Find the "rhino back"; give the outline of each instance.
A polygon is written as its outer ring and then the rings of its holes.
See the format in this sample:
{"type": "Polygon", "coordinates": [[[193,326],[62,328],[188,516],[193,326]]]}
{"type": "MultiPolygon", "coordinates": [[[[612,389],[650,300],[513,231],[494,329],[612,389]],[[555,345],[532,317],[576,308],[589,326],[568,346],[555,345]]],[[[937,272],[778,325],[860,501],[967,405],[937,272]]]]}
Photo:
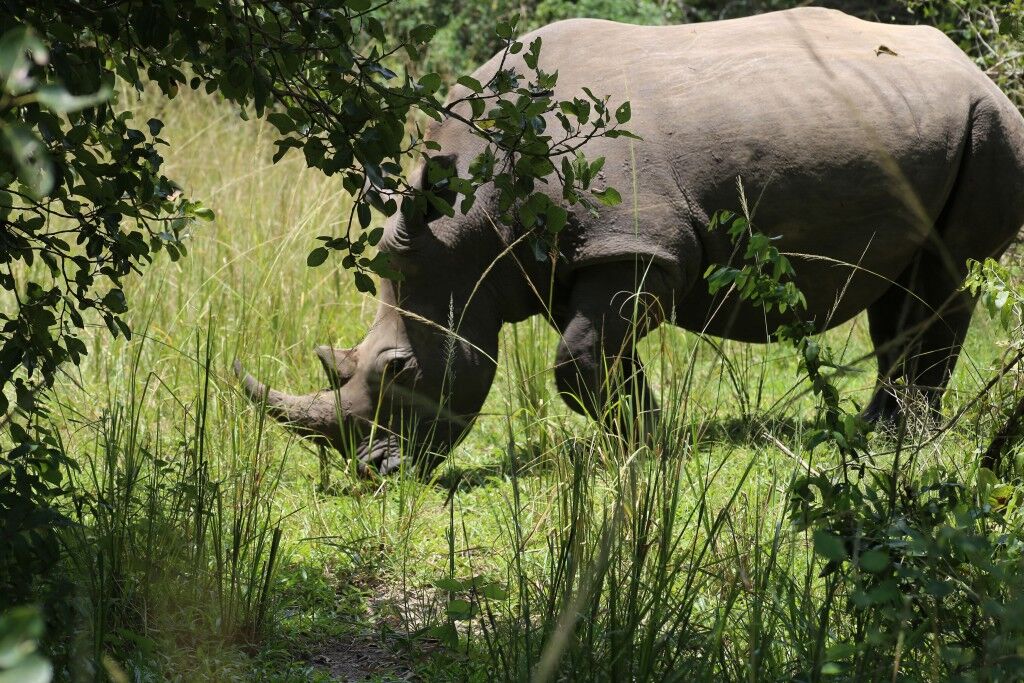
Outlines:
{"type": "MultiPolygon", "coordinates": [[[[1006,99],[962,51],[936,29],[868,23],[833,10],[806,8],[735,20],[669,27],[634,26],[598,20],[568,20],[547,26],[521,39],[543,38],[540,68],[559,73],[557,97],[581,96],[583,85],[610,96],[613,104],[629,99],[633,116],[627,127],[644,140],[596,139],[585,148],[588,157],[606,156],[605,172],[596,185],[612,185],[622,193],[623,203],[594,216],[578,209],[561,245],[571,267],[644,255],[664,267],[683,293],[696,283],[709,263],[726,263],[734,249],[724,234],[706,232],[707,219],[719,209],[739,209],[737,178],[741,178],[759,230],[780,237],[779,246],[788,252],[823,255],[833,262],[795,259],[799,283],[813,300],[819,291],[825,306],[850,277],[849,269],[836,268],[834,262],[854,263],[881,276],[857,286],[860,298],[870,302],[900,273],[926,239],[950,194],[970,135],[972,114],[980,101],[1006,99]]],[[[499,65],[497,56],[477,71],[477,79],[485,82],[499,65]]],[[[444,132],[457,138],[468,134],[455,128],[444,132]]],[[[852,313],[867,304],[852,301],[852,313]]],[[[468,94],[456,88],[453,99],[468,94]]]]}

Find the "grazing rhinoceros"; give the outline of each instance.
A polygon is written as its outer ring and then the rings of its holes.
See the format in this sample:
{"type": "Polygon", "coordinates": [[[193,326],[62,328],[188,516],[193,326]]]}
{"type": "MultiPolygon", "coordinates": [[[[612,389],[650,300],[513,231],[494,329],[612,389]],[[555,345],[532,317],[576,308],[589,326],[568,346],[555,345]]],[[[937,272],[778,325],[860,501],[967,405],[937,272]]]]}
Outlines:
{"type": "MultiPolygon", "coordinates": [[[[367,336],[354,349],[317,348],[333,388],[297,397],[268,389],[246,374],[245,392],[299,432],[356,454],[363,469],[389,473],[400,464],[400,451],[443,455],[466,433],[492,385],[500,326],[545,312],[561,334],[555,367],[557,385],[574,410],[595,416],[623,390],[643,409],[654,407],[633,342],[662,322],[731,339],[763,343],[783,319],[730,297],[712,297],[701,277],[710,264],[727,264],[735,251],[724,231],[708,231],[709,217],[719,210],[737,208],[737,177],[757,202],[756,225],[791,256],[810,317],[824,330],[866,310],[879,364],[878,387],[865,415],[884,419],[898,410],[891,383],[899,377],[937,402],[952,373],[975,303],[961,288],[967,260],[1001,255],[1024,223],[1024,119],[1007,98],[950,40],[933,28],[871,24],[829,9],[808,8],[705,24],[653,28],[582,19],[551,24],[522,39],[543,38],[541,68],[559,73],[556,97],[573,97],[587,84],[633,106],[629,129],[644,139],[594,139],[587,148],[589,158],[606,157],[602,182],[621,191],[624,201],[595,215],[576,207],[561,237],[558,262],[542,262],[514,229],[495,223],[494,195],[482,187],[469,214],[392,217],[381,244],[404,275],[402,282],[381,281],[379,312],[367,336]],[[607,366],[625,370],[613,386],[606,381],[607,366]],[[456,337],[447,332],[451,319],[459,322],[456,337]]],[[[428,132],[462,175],[483,144],[458,121],[448,120],[428,132]]],[[[474,74],[486,83],[499,65],[495,57],[474,74]]],[[[470,94],[456,86],[450,101],[470,94]]],[[[424,184],[421,167],[410,184],[424,184]]]]}

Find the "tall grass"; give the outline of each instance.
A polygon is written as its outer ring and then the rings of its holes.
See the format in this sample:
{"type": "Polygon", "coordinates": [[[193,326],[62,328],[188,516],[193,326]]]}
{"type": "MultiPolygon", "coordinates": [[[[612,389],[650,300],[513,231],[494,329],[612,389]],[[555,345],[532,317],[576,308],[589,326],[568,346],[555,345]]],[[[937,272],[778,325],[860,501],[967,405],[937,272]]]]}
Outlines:
{"type": "MultiPolygon", "coordinates": [[[[284,462],[270,459],[263,447],[265,418],[251,415],[227,435],[211,429],[211,368],[216,352],[208,335],[205,346],[196,349],[197,366],[192,390],[188,394],[161,386],[158,375],[145,372],[137,365],[145,344],[140,344],[130,371],[95,423],[84,427],[92,443],[79,445],[81,472],[75,473],[74,522],[63,537],[74,575],[81,577],[82,640],[79,654],[83,663],[115,662],[110,653],[133,653],[137,668],[206,668],[195,657],[212,650],[255,647],[265,634],[273,608],[272,580],[281,552],[281,519],[273,504],[284,462]],[[162,393],[173,401],[174,407],[155,405],[162,393]]],[[[68,417],[74,408],[64,405],[68,417]]]]}
{"type": "MultiPolygon", "coordinates": [[[[362,305],[352,297],[332,303],[330,293],[348,295],[347,282],[305,269],[303,248],[310,229],[328,232],[340,212],[329,182],[291,162],[271,168],[259,125],[244,125],[231,111],[203,98],[186,96],[170,103],[142,100],[141,109],[162,108],[172,149],[168,169],[190,192],[201,193],[221,210],[211,231],[194,235],[190,256],[178,262],[161,261],[127,292],[133,309],[134,340],[112,342],[98,330],[87,362],[54,393],[54,412],[67,450],[77,461],[81,470],[69,472],[79,491],[65,542],[80,588],[81,635],[73,665],[81,676],[104,664],[177,676],[246,677],[248,656],[264,641],[277,614],[275,572],[285,552],[283,518],[293,510],[277,498],[282,480],[302,475],[289,456],[300,449],[296,441],[271,429],[239,394],[225,370],[235,355],[245,357],[276,382],[274,370],[310,371],[310,364],[277,362],[291,350],[311,352],[311,340],[333,314],[357,313],[350,324],[354,331],[362,305]],[[309,293],[319,289],[329,293],[322,299],[309,293]],[[282,321],[280,311],[296,313],[282,321]],[[277,280],[291,287],[268,286],[277,280]]],[[[298,385],[311,380],[294,374],[288,379],[298,385]]]]}

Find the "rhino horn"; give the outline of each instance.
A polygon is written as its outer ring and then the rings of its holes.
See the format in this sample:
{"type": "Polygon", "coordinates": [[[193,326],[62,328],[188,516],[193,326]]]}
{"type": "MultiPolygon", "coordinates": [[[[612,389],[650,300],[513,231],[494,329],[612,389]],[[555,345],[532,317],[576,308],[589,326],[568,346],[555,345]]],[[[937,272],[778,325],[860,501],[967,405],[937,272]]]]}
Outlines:
{"type": "Polygon", "coordinates": [[[341,387],[350,380],[355,371],[357,363],[357,354],[355,348],[341,349],[326,345],[316,347],[316,352],[332,387],[336,389],[341,387]]]}
{"type": "Polygon", "coordinates": [[[246,372],[236,358],[233,368],[248,398],[255,404],[265,406],[268,414],[300,435],[329,443],[340,449],[342,445],[340,410],[335,401],[335,394],[330,391],[321,391],[303,395],[293,395],[271,389],[246,372]]]}

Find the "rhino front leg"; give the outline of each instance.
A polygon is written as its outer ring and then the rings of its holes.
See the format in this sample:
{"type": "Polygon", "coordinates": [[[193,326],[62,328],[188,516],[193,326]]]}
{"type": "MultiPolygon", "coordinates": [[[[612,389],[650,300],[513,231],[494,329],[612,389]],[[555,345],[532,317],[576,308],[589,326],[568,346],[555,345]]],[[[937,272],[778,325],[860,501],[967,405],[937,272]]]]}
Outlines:
{"type": "Polygon", "coordinates": [[[642,363],[636,352],[636,343],[665,319],[661,301],[669,300],[659,286],[664,280],[660,272],[645,270],[643,264],[624,263],[589,267],[578,272],[567,303],[557,322],[561,335],[555,366],[556,382],[560,393],[571,409],[604,423],[615,434],[638,437],[651,430],[657,418],[657,403],[647,383],[642,363]]]}

